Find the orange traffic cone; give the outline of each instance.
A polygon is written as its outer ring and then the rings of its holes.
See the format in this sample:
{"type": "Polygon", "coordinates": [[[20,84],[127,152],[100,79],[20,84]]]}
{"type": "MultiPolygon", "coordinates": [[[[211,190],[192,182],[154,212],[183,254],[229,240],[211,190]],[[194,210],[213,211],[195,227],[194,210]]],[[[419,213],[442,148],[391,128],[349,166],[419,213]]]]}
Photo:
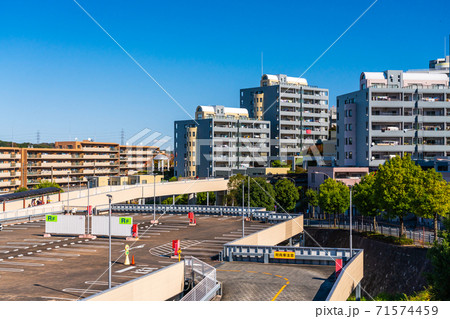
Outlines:
{"type": "Polygon", "coordinates": [[[132,255],[131,265],[133,265],[134,267],[135,263],[134,255],[132,255]]]}

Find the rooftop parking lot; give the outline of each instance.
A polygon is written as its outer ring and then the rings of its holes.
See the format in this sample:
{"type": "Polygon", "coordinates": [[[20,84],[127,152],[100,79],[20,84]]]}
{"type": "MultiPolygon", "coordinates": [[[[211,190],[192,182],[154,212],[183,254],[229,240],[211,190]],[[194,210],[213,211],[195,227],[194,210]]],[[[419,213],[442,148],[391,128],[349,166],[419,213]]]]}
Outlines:
{"type": "MultiPolygon", "coordinates": [[[[44,238],[45,224],[42,220],[10,225],[5,225],[0,234],[0,300],[80,300],[108,288],[108,238],[86,239],[73,236],[55,236],[44,238]]],[[[197,216],[197,226],[189,226],[188,216],[169,215],[156,215],[161,224],[152,225],[153,214],[120,214],[120,216],[132,216],[134,224],[139,224],[139,241],[127,241],[123,238],[112,238],[112,260],[116,261],[112,268],[112,286],[117,285],[150,273],[178,261],[170,257],[172,250],[172,240],[177,239],[181,240],[182,256],[193,256],[221,269],[234,269],[232,265],[244,264],[239,270],[256,264],[248,263],[222,263],[217,260],[218,253],[222,250],[224,244],[242,236],[242,219],[238,217],[204,216],[197,216]],[[125,260],[124,247],[130,245],[130,259],[134,255],[136,265],[127,267],[123,264],[125,260]]],[[[234,279],[230,277],[233,272],[223,272],[224,287],[223,300],[271,300],[272,291],[277,292],[285,283],[276,276],[268,283],[266,278],[255,276],[251,279],[253,283],[261,282],[272,286],[265,295],[255,299],[244,298],[246,286],[239,285],[241,274],[234,279]]],[[[284,272],[301,279],[300,272],[309,277],[318,277],[308,289],[319,289],[324,280],[333,272],[330,266],[313,266],[323,270],[306,272],[301,270],[310,268],[299,266],[292,266],[287,270],[279,269],[280,274],[284,272]]],[[[271,224],[254,221],[245,221],[245,235],[253,233],[271,226],[271,224]]],[[[309,292],[304,296],[297,294],[289,297],[281,292],[278,300],[312,300],[316,293],[309,292]]],[[[300,280],[289,278],[290,285],[285,292],[294,291],[296,283],[300,284],[300,280]]],[[[272,265],[257,264],[261,272],[272,265]]]]}

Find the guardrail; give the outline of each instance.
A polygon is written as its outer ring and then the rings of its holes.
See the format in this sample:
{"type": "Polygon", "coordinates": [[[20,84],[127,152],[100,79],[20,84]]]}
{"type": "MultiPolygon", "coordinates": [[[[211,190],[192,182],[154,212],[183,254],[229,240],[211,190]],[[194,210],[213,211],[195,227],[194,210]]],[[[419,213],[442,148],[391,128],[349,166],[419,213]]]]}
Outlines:
{"type": "Polygon", "coordinates": [[[199,275],[203,277],[186,295],[182,297],[180,301],[202,301],[211,300],[217,293],[220,289],[220,283],[217,282],[216,277],[216,269],[208,264],[201,261],[194,257],[190,256],[185,258],[185,273],[188,274],[190,273],[193,277],[193,281],[195,282],[195,274],[199,275]]]}
{"type": "Polygon", "coordinates": [[[242,216],[242,212],[246,213],[251,212],[249,213],[257,212],[265,210],[265,208],[257,207],[244,208],[235,206],[217,206],[195,205],[168,205],[156,204],[155,206],[151,204],[147,205],[121,204],[114,204],[111,209],[115,212],[122,212],[145,213],[152,213],[154,209],[158,213],[165,213],[169,212],[172,214],[182,213],[181,214],[192,212],[199,214],[208,214],[225,215],[242,216]]]}
{"type": "MultiPolygon", "coordinates": [[[[307,264],[328,265],[334,265],[336,259],[343,259],[344,262],[350,259],[350,250],[345,248],[331,248],[309,247],[283,246],[240,245],[225,244],[224,247],[224,255],[227,261],[245,261],[252,262],[275,263],[307,264]],[[290,258],[275,257],[275,253],[291,253],[290,258]]],[[[361,251],[357,249],[353,249],[353,253],[361,251]]]]}

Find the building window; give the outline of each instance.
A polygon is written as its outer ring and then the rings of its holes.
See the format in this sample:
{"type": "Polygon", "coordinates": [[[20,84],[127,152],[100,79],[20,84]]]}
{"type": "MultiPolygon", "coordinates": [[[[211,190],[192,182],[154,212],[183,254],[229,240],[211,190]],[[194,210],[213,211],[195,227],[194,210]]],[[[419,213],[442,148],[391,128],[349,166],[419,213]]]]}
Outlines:
{"type": "Polygon", "coordinates": [[[349,145],[352,145],[352,139],[350,136],[349,138],[348,142],[349,140],[349,145]]]}
{"type": "Polygon", "coordinates": [[[352,131],[352,124],[349,124],[348,126],[348,130],[351,131],[352,131]]]}
{"type": "Polygon", "coordinates": [[[352,152],[349,152],[349,159],[352,159],[352,152]]]}
{"type": "Polygon", "coordinates": [[[351,117],[352,117],[352,110],[349,110],[348,116],[351,117]]]}

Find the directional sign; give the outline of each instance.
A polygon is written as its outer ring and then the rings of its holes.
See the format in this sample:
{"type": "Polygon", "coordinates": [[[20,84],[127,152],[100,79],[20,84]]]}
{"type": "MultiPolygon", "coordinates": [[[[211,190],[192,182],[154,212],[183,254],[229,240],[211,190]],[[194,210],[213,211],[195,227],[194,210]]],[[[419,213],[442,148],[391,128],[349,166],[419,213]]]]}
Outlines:
{"type": "Polygon", "coordinates": [[[46,221],[49,222],[57,222],[57,215],[46,215],[46,221]]]}
{"type": "Polygon", "coordinates": [[[281,259],[295,259],[295,252],[285,251],[275,251],[274,254],[274,258],[281,259]]]}
{"type": "Polygon", "coordinates": [[[119,221],[119,224],[131,225],[132,221],[132,218],[122,217],[121,217],[119,221]]]}

